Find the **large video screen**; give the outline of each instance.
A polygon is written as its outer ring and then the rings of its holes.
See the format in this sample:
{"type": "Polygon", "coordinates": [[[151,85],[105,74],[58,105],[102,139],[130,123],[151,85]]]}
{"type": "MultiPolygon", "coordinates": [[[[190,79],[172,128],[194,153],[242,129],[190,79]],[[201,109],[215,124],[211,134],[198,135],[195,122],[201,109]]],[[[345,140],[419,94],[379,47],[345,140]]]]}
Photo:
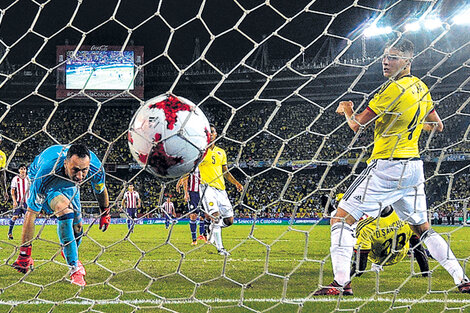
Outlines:
{"type": "Polygon", "coordinates": [[[79,98],[86,98],[89,96],[100,99],[113,97],[124,98],[128,98],[134,96],[143,99],[144,95],[144,89],[143,70],[140,66],[143,62],[144,51],[143,46],[130,46],[126,47],[101,45],[93,46],[80,46],[77,50],[77,46],[65,45],[67,46],[57,46],[57,62],[59,66],[57,69],[57,84],[56,95],[57,99],[62,99],[70,97],[79,98]]]}
{"type": "Polygon", "coordinates": [[[72,51],[69,50],[66,61],[66,89],[106,90],[117,90],[134,89],[134,51],[102,51],[78,51],[75,56],[72,56],[72,51]]]}

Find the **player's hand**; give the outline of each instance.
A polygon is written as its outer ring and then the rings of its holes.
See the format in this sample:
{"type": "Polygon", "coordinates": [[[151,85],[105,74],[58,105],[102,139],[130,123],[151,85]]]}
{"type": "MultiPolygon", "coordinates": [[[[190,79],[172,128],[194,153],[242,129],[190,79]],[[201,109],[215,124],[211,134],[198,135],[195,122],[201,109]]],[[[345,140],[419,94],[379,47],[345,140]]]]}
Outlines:
{"type": "Polygon", "coordinates": [[[101,214],[100,220],[100,224],[99,229],[103,231],[103,232],[107,230],[109,226],[110,222],[110,217],[109,213],[110,209],[108,208],[106,208],[101,214]]]}
{"type": "Polygon", "coordinates": [[[186,192],[184,196],[185,203],[186,202],[188,202],[189,198],[190,198],[189,193],[186,192]]]}
{"type": "Polygon", "coordinates": [[[25,274],[31,269],[34,264],[34,260],[32,259],[31,254],[32,246],[30,245],[26,247],[20,247],[20,254],[17,259],[12,265],[18,272],[25,274]]]}
{"type": "Polygon", "coordinates": [[[337,110],[336,108],[336,113],[341,114],[339,115],[344,115],[344,111],[345,107],[350,107],[352,111],[354,105],[352,101],[341,101],[338,105],[337,110]]]}
{"type": "Polygon", "coordinates": [[[9,200],[9,196],[8,192],[5,192],[4,195],[4,200],[7,201],[9,200]]]}
{"type": "Polygon", "coordinates": [[[242,192],[243,190],[243,185],[239,183],[237,183],[236,186],[238,192],[242,192]]]}

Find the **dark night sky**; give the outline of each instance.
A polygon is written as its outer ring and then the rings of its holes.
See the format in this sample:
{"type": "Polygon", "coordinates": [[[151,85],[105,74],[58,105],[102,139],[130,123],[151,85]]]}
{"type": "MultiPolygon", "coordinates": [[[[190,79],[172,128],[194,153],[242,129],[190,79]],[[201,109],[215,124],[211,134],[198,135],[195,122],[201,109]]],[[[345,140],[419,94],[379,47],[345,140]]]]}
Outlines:
{"type": "MultiPolygon", "coordinates": [[[[0,26],[0,37],[6,45],[11,46],[16,42],[8,56],[10,63],[23,64],[28,62],[37,52],[44,42],[43,36],[51,38],[37,57],[39,62],[49,66],[55,63],[55,46],[64,44],[66,38],[73,45],[79,43],[85,31],[86,35],[83,45],[123,45],[128,35],[128,30],[119,23],[133,29],[131,39],[135,45],[145,45],[145,57],[147,61],[163,52],[170,36],[170,30],[164,21],[174,28],[179,27],[196,16],[201,7],[202,0],[165,0],[161,1],[135,0],[122,0],[118,6],[118,0],[83,0],[70,27],[64,27],[70,22],[77,7],[77,0],[67,0],[37,1],[45,4],[41,11],[36,3],[27,0],[21,0],[9,7],[12,1],[0,1],[0,7],[5,10],[0,26]],[[28,31],[38,13],[39,15],[33,29],[38,35],[28,31]],[[109,20],[115,11],[118,22],[109,20]],[[161,17],[155,16],[159,7],[161,17]],[[25,33],[28,34],[17,42],[25,33]]],[[[244,10],[232,1],[207,0],[201,15],[205,24],[215,36],[225,33],[214,41],[206,56],[212,62],[238,61],[253,48],[253,44],[239,32],[231,30],[243,15],[244,10]]],[[[279,13],[291,17],[301,12],[310,1],[298,0],[294,1],[280,0],[271,0],[271,8],[258,0],[244,0],[239,2],[249,13],[238,28],[256,42],[260,42],[265,34],[270,34],[279,28],[285,21],[279,13]]],[[[330,16],[313,12],[337,13],[350,6],[353,1],[339,1],[323,0],[313,2],[309,7],[310,12],[304,12],[296,17],[291,23],[279,30],[279,35],[305,46],[320,35],[331,20],[330,16]]],[[[192,59],[195,38],[199,37],[202,51],[209,42],[210,36],[201,20],[197,19],[176,30],[169,46],[169,54],[176,63],[189,64],[192,59]]],[[[373,19],[377,12],[362,8],[350,8],[336,17],[328,30],[330,34],[353,37],[358,35],[357,28],[366,21],[373,19]]],[[[386,13],[385,20],[397,25],[429,7],[432,2],[403,0],[386,13]]],[[[268,40],[270,58],[288,58],[298,53],[299,48],[279,38],[274,37],[268,40]]],[[[446,15],[460,5],[462,1],[437,2],[434,6],[439,14],[446,15]]],[[[359,2],[360,5],[382,10],[391,6],[397,1],[378,1],[364,0],[359,2]]],[[[306,54],[315,55],[326,36],[322,36],[316,45],[307,50],[306,54]]]]}

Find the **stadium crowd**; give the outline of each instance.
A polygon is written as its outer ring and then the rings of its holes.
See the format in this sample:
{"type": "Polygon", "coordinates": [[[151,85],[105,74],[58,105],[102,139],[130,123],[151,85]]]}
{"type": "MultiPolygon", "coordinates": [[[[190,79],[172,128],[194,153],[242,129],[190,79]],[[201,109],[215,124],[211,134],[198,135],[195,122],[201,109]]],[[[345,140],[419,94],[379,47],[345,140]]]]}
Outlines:
{"type": "MultiPolygon", "coordinates": [[[[235,170],[234,175],[242,182],[249,180],[248,188],[243,200],[228,186],[232,202],[238,204],[235,208],[236,215],[242,217],[257,215],[261,217],[290,217],[294,212],[296,217],[318,217],[323,211],[319,199],[325,189],[336,188],[336,192],[343,192],[348,183],[343,181],[349,174],[348,180],[352,180],[362,167],[363,163],[351,174],[351,167],[359,157],[366,158],[371,151],[372,134],[368,128],[353,142],[353,133],[340,125],[345,122],[334,113],[334,104],[322,103],[325,109],[321,110],[310,102],[296,103],[284,103],[274,115],[275,106],[269,103],[256,103],[237,110],[230,124],[225,128],[232,113],[227,110],[221,110],[219,105],[206,104],[203,108],[210,121],[214,122],[221,135],[224,130],[226,135],[217,143],[226,150],[230,163],[237,161],[243,171],[235,170]],[[269,168],[280,152],[278,166],[258,176],[259,170],[269,168]],[[322,185],[317,185],[327,170],[327,175],[322,185]],[[346,163],[339,163],[338,159],[343,159],[346,163]],[[265,128],[268,119],[270,124],[265,128]]],[[[22,106],[13,106],[1,123],[4,139],[1,149],[9,156],[13,154],[9,168],[9,179],[20,163],[32,163],[31,151],[39,151],[55,143],[67,143],[78,138],[87,144],[102,159],[108,151],[105,161],[107,168],[113,164],[107,183],[111,199],[118,199],[126,187],[125,183],[139,171],[127,147],[127,129],[133,114],[139,105],[136,100],[135,104],[110,104],[98,106],[93,103],[78,106],[73,103],[57,106],[42,104],[22,106]]],[[[469,174],[460,170],[469,160],[446,159],[447,155],[468,153],[470,149],[468,142],[464,140],[470,118],[467,107],[462,106],[468,99],[468,94],[456,93],[449,96],[433,95],[445,126],[444,132],[421,141],[423,155],[432,157],[426,164],[426,184],[429,206],[442,217],[443,222],[447,222],[447,216],[452,215],[459,220],[464,204],[469,195],[467,184],[469,174]],[[443,161],[436,173],[436,163],[438,156],[443,161]]],[[[176,193],[171,184],[162,190],[161,181],[142,171],[135,179],[136,188],[141,194],[143,202],[143,212],[158,214],[156,207],[164,197],[160,197],[161,193],[171,195],[180,216],[185,214],[186,207],[181,195],[176,193]]],[[[3,203],[1,211],[11,211],[11,204],[3,203]]],[[[83,200],[94,200],[86,197],[92,193],[84,192],[83,200]]]]}

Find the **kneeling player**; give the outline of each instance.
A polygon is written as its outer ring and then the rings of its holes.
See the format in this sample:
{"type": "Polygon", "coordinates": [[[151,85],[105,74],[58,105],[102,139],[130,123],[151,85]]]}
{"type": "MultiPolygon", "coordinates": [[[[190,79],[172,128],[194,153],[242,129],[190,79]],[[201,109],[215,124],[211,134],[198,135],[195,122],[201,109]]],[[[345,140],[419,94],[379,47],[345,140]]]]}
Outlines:
{"type": "Polygon", "coordinates": [[[391,206],[387,206],[382,212],[378,219],[369,217],[359,222],[356,229],[356,236],[357,240],[354,249],[354,259],[351,271],[351,276],[361,276],[366,268],[368,259],[373,263],[373,267],[377,270],[382,270],[382,266],[389,266],[398,263],[407,256],[411,245],[411,249],[418,263],[422,276],[426,277],[429,273],[429,268],[427,256],[423,247],[418,238],[413,232],[407,223],[401,220],[391,206]]]}
{"type": "Polygon", "coordinates": [[[36,157],[30,167],[28,175],[31,181],[31,186],[27,202],[28,208],[26,213],[22,231],[22,245],[20,249],[20,254],[12,266],[22,273],[27,273],[34,263],[31,256],[34,233],[34,222],[39,212],[43,211],[47,214],[55,214],[57,218],[59,238],[67,264],[70,265],[71,283],[81,286],[87,285],[84,279],[86,272],[78,257],[78,249],[83,233],[81,213],[80,193],[78,187],[85,180],[89,178],[101,209],[100,229],[106,231],[110,223],[108,194],[105,184],[105,174],[101,163],[95,154],[83,145],[74,144],[69,146],[57,145],[49,147],[36,157]]]}

